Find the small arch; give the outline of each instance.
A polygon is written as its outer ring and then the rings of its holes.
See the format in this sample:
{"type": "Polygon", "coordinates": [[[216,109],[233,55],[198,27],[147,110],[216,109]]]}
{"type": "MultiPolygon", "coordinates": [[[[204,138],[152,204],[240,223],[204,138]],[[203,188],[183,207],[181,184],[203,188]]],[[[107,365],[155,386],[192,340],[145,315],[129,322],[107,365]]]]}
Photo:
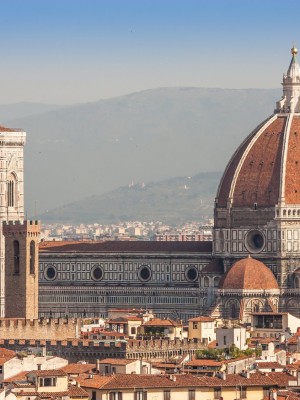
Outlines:
{"type": "Polygon", "coordinates": [[[204,278],[204,287],[209,287],[209,279],[206,275],[204,278]]]}
{"type": "Polygon", "coordinates": [[[136,327],[131,327],[131,334],[135,335],[136,333],[136,327]]]}
{"type": "Polygon", "coordinates": [[[288,212],[288,216],[291,216],[291,210],[289,208],[288,212]]]}
{"type": "Polygon", "coordinates": [[[296,216],[296,210],[294,208],[293,212],[293,216],[296,216]]]}
{"type": "Polygon", "coordinates": [[[294,279],[294,282],[295,288],[300,288],[300,284],[299,277],[296,276],[294,279]]]}
{"type": "Polygon", "coordinates": [[[218,287],[219,286],[220,278],[218,277],[214,277],[213,284],[214,287],[218,287]]]}
{"type": "Polygon", "coordinates": [[[283,213],[284,218],[286,215],[286,210],[284,208],[283,213]]]}
{"type": "Polygon", "coordinates": [[[8,178],[7,183],[7,206],[10,207],[15,207],[16,201],[16,192],[17,182],[15,174],[11,173],[8,178]]]}
{"type": "Polygon", "coordinates": [[[300,216],[300,209],[298,209],[297,212],[297,216],[300,216]]]}
{"type": "Polygon", "coordinates": [[[32,240],[30,243],[30,274],[35,274],[35,253],[36,251],[35,246],[35,242],[32,240]]]}
{"type": "Polygon", "coordinates": [[[14,254],[14,274],[19,274],[20,272],[20,245],[18,240],[14,240],[13,244],[14,254]]]}
{"type": "Polygon", "coordinates": [[[236,305],[237,304],[233,303],[231,305],[231,318],[233,318],[233,319],[237,317],[237,312],[236,305]]]}

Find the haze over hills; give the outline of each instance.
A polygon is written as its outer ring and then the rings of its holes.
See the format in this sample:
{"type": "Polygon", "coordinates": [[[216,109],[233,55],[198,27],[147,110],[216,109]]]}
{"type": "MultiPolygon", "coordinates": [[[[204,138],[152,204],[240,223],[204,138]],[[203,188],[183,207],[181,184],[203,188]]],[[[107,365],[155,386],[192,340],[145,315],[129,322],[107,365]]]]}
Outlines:
{"type": "Polygon", "coordinates": [[[101,195],[133,182],[155,182],[178,176],[192,176],[201,172],[222,171],[233,152],[243,139],[259,123],[272,113],[276,102],[281,96],[281,89],[244,89],[160,88],[91,103],[74,105],[66,107],[56,106],[50,110],[20,117],[20,112],[13,119],[11,112],[8,118],[3,119],[3,123],[12,127],[22,127],[27,133],[27,143],[25,149],[25,192],[27,215],[29,217],[88,197],[101,195]]]}
{"type": "Polygon", "coordinates": [[[179,177],[157,182],[151,182],[147,184],[139,184],[124,186],[103,195],[95,195],[48,212],[37,217],[47,223],[63,222],[70,223],[89,223],[100,222],[104,224],[110,224],[125,221],[138,220],[147,222],[154,221],[162,221],[162,222],[175,225],[191,221],[199,221],[201,217],[212,217],[214,200],[221,173],[217,172],[201,173],[191,177],[179,177]]]}
{"type": "Polygon", "coordinates": [[[56,110],[64,106],[59,105],[49,104],[36,103],[24,102],[9,104],[4,104],[0,105],[0,126],[3,121],[7,121],[11,119],[21,118],[30,116],[50,111],[56,110]]]}

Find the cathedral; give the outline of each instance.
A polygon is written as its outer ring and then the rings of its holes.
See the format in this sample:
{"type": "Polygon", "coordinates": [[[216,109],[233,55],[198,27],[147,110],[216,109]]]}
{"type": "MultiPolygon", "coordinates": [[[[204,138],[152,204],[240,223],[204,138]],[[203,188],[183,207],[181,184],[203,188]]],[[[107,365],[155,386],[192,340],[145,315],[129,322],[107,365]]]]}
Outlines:
{"type": "Polygon", "coordinates": [[[299,317],[300,271],[300,69],[297,59],[297,49],[293,47],[291,61],[287,71],[283,76],[283,96],[277,103],[273,114],[256,127],[236,150],[226,168],[218,188],[215,201],[213,242],[140,242],[40,243],[39,310],[41,316],[54,315],[106,315],[109,309],[129,307],[149,309],[162,317],[175,317],[185,320],[198,314],[229,318],[250,322],[251,312],[278,312],[287,311],[299,317]]]}
{"type": "MultiPolygon", "coordinates": [[[[131,308],[151,310],[160,317],[170,317],[185,320],[198,315],[208,315],[250,322],[251,314],[257,312],[287,312],[300,317],[300,106],[300,69],[297,59],[297,49],[292,47],[292,60],[282,81],[283,97],[277,102],[274,112],[250,133],[236,150],[228,164],[221,179],[215,199],[213,241],[207,242],[41,242],[39,248],[39,294],[38,303],[40,317],[79,316],[106,316],[110,309],[131,308]]],[[[4,141],[0,146],[1,187],[4,194],[0,196],[0,215],[1,221],[23,218],[23,204],[22,133],[15,133],[21,143],[13,144],[11,150],[4,141]]],[[[1,289],[1,305],[4,301],[3,237],[0,235],[1,289]]],[[[10,137],[10,132],[6,132],[3,138],[10,137]]]]}

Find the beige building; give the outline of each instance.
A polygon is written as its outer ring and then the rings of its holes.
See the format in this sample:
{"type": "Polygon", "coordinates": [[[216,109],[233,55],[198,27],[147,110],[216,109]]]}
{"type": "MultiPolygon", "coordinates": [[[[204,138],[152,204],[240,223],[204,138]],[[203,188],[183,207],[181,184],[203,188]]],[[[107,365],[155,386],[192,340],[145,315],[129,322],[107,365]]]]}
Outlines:
{"type": "Polygon", "coordinates": [[[143,322],[143,318],[132,315],[133,316],[119,317],[107,320],[107,324],[110,330],[120,333],[125,334],[123,335],[131,338],[135,340],[136,336],[140,333],[140,328],[143,322]]]}
{"type": "Polygon", "coordinates": [[[59,369],[67,365],[68,361],[60,357],[50,356],[43,356],[27,355],[21,352],[18,356],[12,351],[1,348],[0,351],[0,382],[1,384],[8,379],[20,373],[25,371],[40,370],[48,370],[59,369]],[[13,353],[10,356],[9,353],[13,353]]]}
{"type": "Polygon", "coordinates": [[[72,400],[82,399],[83,400],[88,400],[88,395],[86,391],[75,385],[69,385],[68,375],[63,370],[60,369],[56,370],[44,370],[32,371],[26,374],[26,379],[13,381],[6,387],[7,397],[10,400],[36,400],[48,398],[53,398],[61,400],[65,399],[72,400]]]}
{"type": "Polygon", "coordinates": [[[161,373],[161,371],[152,367],[151,363],[141,359],[132,360],[128,359],[116,359],[108,358],[99,361],[99,372],[101,375],[122,374],[157,374],[161,373]]]}
{"type": "Polygon", "coordinates": [[[246,328],[241,326],[236,326],[238,327],[222,327],[216,329],[216,340],[217,342],[216,347],[219,349],[228,349],[232,346],[234,346],[239,349],[241,350],[245,350],[249,347],[248,346],[246,342],[246,328]]]}
{"type": "Polygon", "coordinates": [[[216,340],[216,320],[212,318],[203,316],[199,316],[194,318],[189,319],[188,324],[188,339],[197,339],[207,343],[209,343],[215,340],[216,340]]]}

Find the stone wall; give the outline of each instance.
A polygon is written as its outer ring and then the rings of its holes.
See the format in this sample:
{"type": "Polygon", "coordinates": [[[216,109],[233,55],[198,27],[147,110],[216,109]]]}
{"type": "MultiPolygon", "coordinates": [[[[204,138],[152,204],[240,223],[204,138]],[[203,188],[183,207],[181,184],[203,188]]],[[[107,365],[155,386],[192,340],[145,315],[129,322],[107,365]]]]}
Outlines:
{"type": "Polygon", "coordinates": [[[37,320],[17,319],[0,318],[0,339],[39,339],[43,338],[51,340],[61,340],[69,338],[77,338],[80,336],[81,324],[81,319],[41,319],[37,320]]]}
{"type": "Polygon", "coordinates": [[[0,340],[0,347],[22,352],[32,349],[32,351],[60,357],[67,359],[71,363],[75,363],[83,360],[91,363],[95,363],[97,359],[116,358],[145,359],[155,361],[165,360],[178,355],[194,354],[197,350],[205,347],[200,341],[192,340],[178,340],[172,341],[168,340],[136,341],[116,340],[118,341],[100,340],[49,340],[7,340],[0,340]]]}

